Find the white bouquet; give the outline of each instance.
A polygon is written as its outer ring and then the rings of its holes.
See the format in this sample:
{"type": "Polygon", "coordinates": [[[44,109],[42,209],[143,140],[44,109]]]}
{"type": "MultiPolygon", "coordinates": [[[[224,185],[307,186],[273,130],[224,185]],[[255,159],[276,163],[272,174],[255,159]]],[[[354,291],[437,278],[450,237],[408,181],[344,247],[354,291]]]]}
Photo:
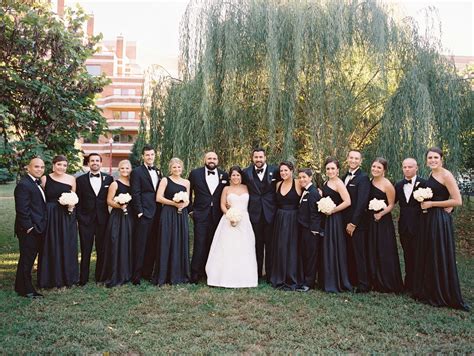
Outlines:
{"type": "MultiPolygon", "coordinates": [[[[113,200],[118,204],[122,206],[128,204],[132,199],[131,195],[128,193],[120,193],[119,195],[115,196],[113,200]]],[[[122,207],[124,215],[128,215],[128,212],[126,207],[122,207]]]]}
{"type": "Polygon", "coordinates": [[[330,214],[336,207],[336,205],[330,197],[322,197],[317,203],[318,207],[318,211],[323,213],[326,214],[330,214]]]}
{"type": "Polygon", "coordinates": [[[368,209],[376,212],[380,211],[386,208],[387,206],[384,200],[380,200],[375,198],[371,200],[370,199],[368,209]]]}
{"type": "MultiPolygon", "coordinates": [[[[185,191],[182,191],[175,193],[173,197],[173,201],[177,203],[183,202],[184,203],[188,203],[189,201],[189,196],[187,192],[185,191]]],[[[178,214],[180,214],[182,213],[181,209],[178,209],[178,214]]]]}
{"type": "Polygon", "coordinates": [[[74,209],[74,207],[78,202],[79,200],[77,195],[75,192],[71,191],[72,192],[63,192],[59,198],[58,200],[61,205],[69,207],[68,208],[68,214],[71,215],[74,209]]]}
{"type": "Polygon", "coordinates": [[[230,222],[233,227],[237,226],[237,224],[241,221],[242,217],[241,211],[237,209],[233,208],[229,208],[226,213],[225,215],[226,217],[230,222]]]}
{"type": "MultiPolygon", "coordinates": [[[[420,202],[420,203],[433,197],[433,193],[431,189],[432,188],[426,187],[428,188],[419,188],[413,192],[413,195],[416,201],[420,202]]],[[[427,213],[427,209],[423,209],[423,213],[427,213]]]]}

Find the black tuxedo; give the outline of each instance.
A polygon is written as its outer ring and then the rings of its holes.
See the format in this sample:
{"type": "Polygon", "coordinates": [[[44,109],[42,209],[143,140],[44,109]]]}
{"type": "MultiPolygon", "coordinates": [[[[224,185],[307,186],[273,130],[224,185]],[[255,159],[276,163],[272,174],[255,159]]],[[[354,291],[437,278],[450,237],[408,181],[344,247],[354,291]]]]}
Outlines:
{"type": "Polygon", "coordinates": [[[322,257],[321,250],[322,237],[324,233],[323,230],[324,215],[318,211],[317,202],[322,198],[315,186],[313,185],[304,190],[301,197],[298,212],[299,234],[300,241],[299,242],[302,260],[304,277],[304,284],[313,289],[315,285],[316,275],[320,270],[321,258],[322,257]],[[319,233],[314,236],[313,232],[319,233]]]}
{"type": "Polygon", "coordinates": [[[270,278],[271,264],[272,259],[271,254],[271,246],[273,230],[273,221],[276,210],[275,198],[276,190],[276,182],[280,180],[278,168],[273,166],[267,165],[262,181],[261,182],[255,170],[255,166],[251,165],[243,170],[243,182],[246,184],[249,191],[249,202],[248,209],[249,215],[255,235],[256,245],[256,251],[259,277],[263,276],[263,262],[265,259],[265,269],[267,280],[270,278]]]}
{"type": "Polygon", "coordinates": [[[18,183],[14,191],[16,216],[15,219],[15,232],[19,240],[19,245],[20,255],[18,263],[15,284],[15,291],[20,295],[24,296],[30,293],[36,293],[32,283],[31,272],[34,262],[39,251],[46,227],[46,204],[40,189],[33,179],[29,175],[25,175],[18,183]],[[26,232],[32,228],[31,232],[26,232]]]}
{"type": "MultiPolygon", "coordinates": [[[[396,198],[395,202],[399,202],[400,214],[398,222],[398,230],[401,244],[404,252],[405,270],[405,288],[408,292],[413,290],[413,283],[415,252],[415,241],[421,220],[421,207],[419,202],[414,199],[412,191],[409,201],[407,203],[403,188],[405,183],[403,179],[402,180],[395,184],[396,198]]],[[[414,183],[413,192],[418,188],[426,187],[426,180],[417,176],[414,183]]]]}
{"type": "Polygon", "coordinates": [[[98,281],[103,268],[104,248],[104,235],[109,215],[107,201],[108,188],[114,180],[110,175],[100,172],[100,179],[101,185],[97,196],[91,186],[89,173],[84,174],[76,179],[76,193],[79,199],[77,206],[77,215],[80,238],[81,255],[80,272],[80,284],[87,284],[89,277],[90,261],[94,240],[96,248],[97,258],[95,274],[95,280],[98,281]]]}
{"type": "Polygon", "coordinates": [[[206,168],[203,167],[192,170],[189,176],[190,186],[190,202],[189,211],[192,211],[192,216],[194,223],[194,238],[193,253],[191,265],[191,280],[195,282],[206,277],[205,268],[214,233],[222,216],[222,212],[220,206],[220,200],[223,188],[228,184],[229,178],[227,173],[222,170],[218,169],[216,173],[219,182],[212,195],[210,191],[206,179],[206,168]]]}
{"type": "Polygon", "coordinates": [[[154,168],[158,177],[158,182],[155,189],[148,169],[144,164],[132,170],[130,177],[130,186],[132,198],[131,203],[133,210],[136,214],[143,214],[139,219],[137,216],[137,222],[134,231],[133,252],[133,270],[132,283],[139,283],[143,275],[147,279],[151,278],[156,257],[157,249],[159,219],[160,213],[160,206],[156,201],[156,194],[161,178],[160,171],[154,168]]]}
{"type": "MultiPolygon", "coordinates": [[[[359,168],[354,174],[353,178],[347,183],[346,187],[349,193],[351,201],[351,206],[343,210],[344,230],[349,222],[357,226],[356,227],[352,236],[347,235],[348,247],[348,256],[349,276],[352,285],[357,287],[360,291],[368,291],[369,285],[367,267],[367,257],[366,253],[367,245],[367,239],[366,232],[368,225],[367,216],[367,212],[371,183],[366,173],[359,168]]],[[[342,180],[344,181],[347,175],[347,173],[342,180]]]]}

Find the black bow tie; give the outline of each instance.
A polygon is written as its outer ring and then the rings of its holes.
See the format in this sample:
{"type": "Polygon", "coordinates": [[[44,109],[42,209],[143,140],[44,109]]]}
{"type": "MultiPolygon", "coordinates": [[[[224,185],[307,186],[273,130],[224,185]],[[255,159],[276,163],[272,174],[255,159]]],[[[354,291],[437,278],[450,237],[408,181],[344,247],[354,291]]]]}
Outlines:
{"type": "Polygon", "coordinates": [[[410,179],[411,180],[405,179],[403,181],[404,184],[412,184],[412,180],[410,179]]]}
{"type": "Polygon", "coordinates": [[[209,175],[215,175],[215,171],[208,170],[207,173],[209,175]]]}
{"type": "Polygon", "coordinates": [[[354,174],[355,173],[349,172],[348,171],[347,176],[353,176],[354,174]]]}
{"type": "Polygon", "coordinates": [[[264,172],[264,169],[262,168],[260,169],[256,169],[256,173],[259,174],[264,172]]]}
{"type": "Polygon", "coordinates": [[[90,178],[96,177],[94,178],[100,178],[100,173],[94,174],[95,173],[90,173],[90,178]]]}
{"type": "Polygon", "coordinates": [[[41,180],[37,178],[36,177],[35,182],[37,185],[41,185],[41,180]]]}
{"type": "Polygon", "coordinates": [[[147,166],[147,168],[149,171],[154,170],[155,170],[156,167],[154,166],[147,166]]]}

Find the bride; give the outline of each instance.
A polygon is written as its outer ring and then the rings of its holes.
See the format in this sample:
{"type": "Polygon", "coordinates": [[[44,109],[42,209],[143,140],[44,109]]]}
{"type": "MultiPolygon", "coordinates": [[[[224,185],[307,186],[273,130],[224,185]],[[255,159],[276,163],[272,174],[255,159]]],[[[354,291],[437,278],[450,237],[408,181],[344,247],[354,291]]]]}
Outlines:
{"type": "Polygon", "coordinates": [[[229,170],[230,186],[224,188],[221,197],[221,208],[224,213],[215,232],[206,266],[207,283],[210,286],[233,288],[257,287],[258,283],[257,265],[255,247],[255,238],[247,210],[249,198],[249,194],[246,186],[242,184],[242,172],[239,166],[234,166],[229,170]]]}

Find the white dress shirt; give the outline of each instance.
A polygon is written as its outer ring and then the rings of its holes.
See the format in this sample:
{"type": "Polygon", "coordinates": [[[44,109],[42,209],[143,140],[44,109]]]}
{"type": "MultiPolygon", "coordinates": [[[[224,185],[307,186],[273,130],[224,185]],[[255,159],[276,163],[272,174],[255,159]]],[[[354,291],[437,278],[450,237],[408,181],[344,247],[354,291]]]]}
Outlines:
{"type": "Polygon", "coordinates": [[[219,180],[218,171],[216,167],[214,170],[210,170],[206,167],[205,168],[205,176],[206,182],[210,191],[211,195],[213,195],[219,183],[219,180]],[[208,174],[209,170],[211,172],[214,172],[214,174],[208,174]]]}
{"type": "Polygon", "coordinates": [[[407,204],[408,203],[413,192],[415,181],[416,183],[416,176],[417,178],[416,174],[415,176],[410,179],[406,178],[404,179],[411,180],[412,183],[410,184],[406,183],[405,185],[404,183],[403,189],[406,200],[407,204]]]}
{"type": "MultiPolygon", "coordinates": [[[[260,173],[257,173],[257,175],[260,181],[264,181],[263,180],[266,170],[267,166],[266,162],[261,169],[262,169],[264,170],[260,173]]],[[[255,170],[259,169],[256,166],[255,165],[255,170]]]]}
{"type": "Polygon", "coordinates": [[[352,175],[347,175],[344,181],[345,185],[347,186],[350,181],[351,180],[352,180],[355,174],[359,168],[359,167],[353,171],[349,170],[349,173],[352,173],[352,175]]]}
{"type": "MultiPolygon", "coordinates": [[[[44,201],[46,202],[45,194],[42,187],[39,185],[37,185],[37,186],[41,193],[44,201]]],[[[28,174],[32,180],[36,182],[36,179],[38,178],[33,177],[29,172],[28,174]]]]}
{"type": "Polygon", "coordinates": [[[151,177],[155,192],[158,184],[158,175],[156,170],[155,169],[149,170],[147,165],[146,167],[151,177]]]}
{"type": "MultiPolygon", "coordinates": [[[[92,188],[96,196],[98,196],[101,186],[101,182],[102,176],[99,171],[99,177],[95,177],[91,176],[92,172],[89,172],[89,180],[92,188]]],[[[96,174],[98,173],[93,173],[96,174]]]]}

